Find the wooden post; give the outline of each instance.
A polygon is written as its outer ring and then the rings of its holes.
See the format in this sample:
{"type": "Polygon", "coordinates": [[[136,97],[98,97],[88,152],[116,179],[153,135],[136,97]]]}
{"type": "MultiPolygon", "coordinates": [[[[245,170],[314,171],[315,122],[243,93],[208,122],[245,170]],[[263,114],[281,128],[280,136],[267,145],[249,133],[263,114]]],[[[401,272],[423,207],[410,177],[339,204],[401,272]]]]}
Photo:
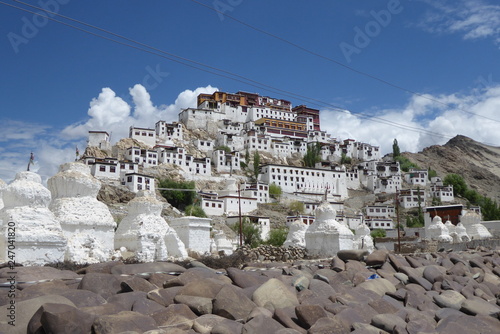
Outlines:
{"type": "Polygon", "coordinates": [[[241,188],[240,190],[241,185],[239,183],[238,186],[238,196],[239,214],[239,225],[240,243],[240,247],[242,247],[243,240],[242,229],[242,225],[241,208],[241,188]]]}

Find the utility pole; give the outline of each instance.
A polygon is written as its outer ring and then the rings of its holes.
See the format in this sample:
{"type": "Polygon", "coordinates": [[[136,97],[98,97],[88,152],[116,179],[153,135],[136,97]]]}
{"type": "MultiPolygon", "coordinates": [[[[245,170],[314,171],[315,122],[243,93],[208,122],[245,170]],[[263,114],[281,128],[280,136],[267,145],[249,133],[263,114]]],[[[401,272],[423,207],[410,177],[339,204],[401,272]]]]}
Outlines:
{"type": "Polygon", "coordinates": [[[242,225],[241,208],[241,185],[242,184],[238,183],[238,196],[239,214],[239,227],[240,243],[240,247],[242,247],[243,240],[242,231],[242,225]]]}
{"type": "Polygon", "coordinates": [[[400,232],[400,227],[399,212],[399,208],[398,191],[396,186],[396,214],[397,224],[398,246],[398,250],[399,254],[401,251],[401,247],[400,232]]]}

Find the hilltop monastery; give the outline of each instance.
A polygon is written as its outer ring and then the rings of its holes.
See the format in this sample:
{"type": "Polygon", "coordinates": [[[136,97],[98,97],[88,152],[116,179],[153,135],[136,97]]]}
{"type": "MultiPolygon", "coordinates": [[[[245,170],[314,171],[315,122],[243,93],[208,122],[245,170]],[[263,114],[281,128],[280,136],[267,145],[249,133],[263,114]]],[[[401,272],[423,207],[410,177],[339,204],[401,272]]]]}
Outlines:
{"type": "MultiPolygon", "coordinates": [[[[132,254],[145,261],[187,256],[186,249],[201,253],[224,250],[230,254],[234,244],[217,233],[210,239],[210,218],[183,217],[166,221],[161,215],[162,204],[154,198],[155,179],[148,171],[162,165],[177,169],[186,180],[225,182],[224,191],[199,191],[202,207],[209,216],[224,216],[230,224],[240,212],[261,227],[262,237],[267,239],[270,229],[269,217],[251,216],[258,204],[272,201],[268,191],[271,185],[279,186],[288,197],[304,203],[305,212],[301,215],[289,217],[290,231],[288,242],[302,245],[318,256],[333,255],[342,248],[374,247],[369,238],[369,229],[394,229],[395,202],[373,204],[365,208],[364,212],[349,216],[344,213],[343,201],[349,197],[348,190],[367,189],[374,193],[399,194],[397,204],[404,208],[425,207],[425,202],[434,199],[446,205],[438,207],[444,210],[454,200],[452,187],[444,185],[438,176],[429,180],[427,170],[412,170],[403,174],[398,162],[381,160],[379,147],[349,139],[337,140],[321,129],[320,111],[303,105],[293,107],[289,101],[244,92],[199,94],[197,108],[188,108],[180,111],[178,122],[168,123],[159,119],[151,128],[129,127],[129,136],[135,144],[124,148],[111,145],[110,136],[106,129],[89,130],[88,147],[80,162],[62,165],[59,173],[47,181],[49,190],[41,185],[39,176],[29,172],[20,173],[10,185],[1,184],[0,208],[3,236],[0,241],[0,261],[7,261],[9,224],[16,224],[18,232],[19,255],[27,265],[66,260],[81,262],[105,261],[120,252],[132,254]],[[95,200],[101,184],[97,181],[118,183],[139,194],[129,205],[129,213],[116,230],[116,224],[104,204],[95,200]],[[260,165],[258,179],[248,180],[241,171],[252,163],[250,158],[257,153],[276,158],[273,162],[260,165]],[[286,162],[300,160],[313,144],[319,147],[321,161],[313,167],[295,166],[286,162]],[[44,241],[38,240],[30,222],[35,220],[48,228],[37,227],[44,241]],[[191,136],[194,132],[203,133],[205,137],[191,136]],[[96,148],[104,155],[92,156],[96,148]],[[343,163],[349,160],[353,162],[347,169],[343,163]]],[[[438,216],[435,209],[427,211],[425,234],[432,239],[450,242],[491,236],[478,225],[480,218],[461,212],[458,216],[466,215],[465,224],[453,221],[441,222],[449,216],[438,216]]]]}

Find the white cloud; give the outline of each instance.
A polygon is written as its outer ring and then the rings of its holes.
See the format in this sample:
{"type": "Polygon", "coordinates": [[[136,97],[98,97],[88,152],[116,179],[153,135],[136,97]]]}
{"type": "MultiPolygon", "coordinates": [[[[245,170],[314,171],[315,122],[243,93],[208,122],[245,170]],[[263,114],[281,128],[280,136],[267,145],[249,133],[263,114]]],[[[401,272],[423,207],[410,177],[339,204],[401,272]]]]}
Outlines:
{"type": "Polygon", "coordinates": [[[197,103],[197,96],[202,93],[213,93],[218,89],[209,85],[193,90],[186,90],[180,93],[173,104],[156,106],[151,100],[151,97],[143,85],[137,84],[129,90],[134,106],[132,114],[132,107],[120,97],[110,88],[103,88],[98,97],[93,99],[90,103],[90,107],[88,111],[89,118],[86,122],[71,125],[66,127],[62,132],[69,139],[84,138],[88,137],[88,131],[93,130],[106,131],[112,135],[112,141],[116,141],[124,137],[128,137],[128,130],[129,126],[135,126],[153,128],[155,124],[158,120],[164,120],[168,122],[177,121],[179,112],[183,109],[189,107],[196,107],[197,103]]]}
{"type": "Polygon", "coordinates": [[[435,144],[443,144],[453,137],[459,134],[464,135],[484,143],[499,146],[500,140],[500,133],[497,129],[500,124],[500,116],[496,113],[500,108],[500,85],[482,88],[480,95],[477,88],[468,94],[455,94],[436,96],[429,95],[412,97],[404,108],[379,110],[376,118],[367,118],[351,113],[343,113],[326,110],[321,110],[322,129],[327,131],[339,139],[345,139],[349,138],[379,146],[383,154],[391,152],[394,138],[396,138],[402,151],[416,152],[435,144]]]}
{"type": "MultiPolygon", "coordinates": [[[[466,94],[453,94],[436,96],[430,95],[412,97],[404,107],[393,109],[378,109],[370,108],[370,114],[375,114],[377,118],[367,118],[357,114],[336,112],[329,110],[321,110],[322,129],[339,139],[349,138],[379,146],[383,154],[391,152],[394,138],[398,139],[401,150],[415,152],[434,144],[442,144],[459,133],[482,142],[499,146],[500,141],[499,122],[490,119],[500,120],[496,113],[500,108],[500,85],[494,83],[490,80],[481,80],[480,85],[466,94]]],[[[99,95],[90,102],[87,120],[78,124],[68,125],[63,131],[57,132],[49,126],[24,122],[4,120],[0,124],[0,130],[3,134],[0,149],[0,178],[7,182],[12,180],[16,172],[26,170],[30,152],[35,152],[35,165],[31,169],[37,171],[45,180],[56,173],[60,164],[74,160],[76,144],[83,151],[89,130],[103,130],[111,132],[115,141],[128,136],[128,127],[133,124],[138,126],[153,127],[157,120],[176,121],[181,109],[195,106],[198,93],[213,93],[217,89],[210,86],[182,91],[173,104],[157,106],[153,104],[147,90],[140,84],[129,89],[134,106],[133,108],[109,88],[104,88],[99,95]]]]}
{"type": "Polygon", "coordinates": [[[110,88],[103,88],[97,97],[90,101],[88,112],[88,119],[79,123],[68,125],[60,132],[47,125],[4,119],[0,121],[0,144],[0,179],[9,182],[13,179],[16,173],[27,169],[30,153],[35,152],[35,165],[29,169],[39,173],[44,181],[57,172],[60,164],[74,160],[76,145],[83,151],[89,130],[102,130],[110,132],[112,136],[112,141],[117,141],[121,138],[128,137],[128,128],[132,125],[144,127],[153,127],[158,120],[164,120],[169,122],[178,120],[178,113],[184,108],[197,106],[197,96],[201,93],[212,93],[218,89],[211,86],[201,87],[194,90],[186,90],[180,93],[173,104],[167,105],[155,106],[151,100],[150,95],[144,87],[138,84],[128,90],[132,98],[133,108],[110,88]]]}
{"type": "Polygon", "coordinates": [[[486,1],[470,0],[460,0],[454,1],[444,0],[440,1],[432,0],[422,0],[431,6],[433,10],[429,10],[420,22],[418,26],[427,31],[433,33],[456,33],[461,34],[464,39],[469,39],[490,38],[498,45],[500,45],[500,5],[491,3],[486,1]]]}

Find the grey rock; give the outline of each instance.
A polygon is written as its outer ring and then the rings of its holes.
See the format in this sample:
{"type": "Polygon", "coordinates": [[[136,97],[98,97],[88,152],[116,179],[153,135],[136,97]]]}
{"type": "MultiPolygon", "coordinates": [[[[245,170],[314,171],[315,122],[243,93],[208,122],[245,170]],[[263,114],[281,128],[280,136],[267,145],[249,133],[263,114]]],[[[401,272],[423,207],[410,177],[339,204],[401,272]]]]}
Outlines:
{"type": "Polygon", "coordinates": [[[317,320],[315,324],[308,330],[307,334],[328,334],[332,333],[339,334],[345,334],[350,333],[350,329],[348,325],[341,321],[342,320],[326,317],[317,320]]]}
{"type": "Polygon", "coordinates": [[[155,322],[151,317],[134,312],[128,311],[124,311],[113,315],[104,315],[95,319],[92,329],[94,334],[107,334],[118,333],[128,331],[134,331],[141,333],[158,328],[155,322]]]}
{"type": "Polygon", "coordinates": [[[148,291],[147,297],[152,300],[164,306],[166,306],[170,305],[174,303],[174,299],[175,297],[183,287],[181,286],[175,286],[177,287],[172,287],[164,289],[156,289],[149,292],[148,291]]]}
{"type": "Polygon", "coordinates": [[[211,314],[213,309],[212,298],[200,297],[196,296],[184,295],[180,295],[175,296],[174,300],[176,303],[183,304],[187,305],[195,314],[200,315],[211,314]]]}
{"type": "Polygon", "coordinates": [[[166,262],[153,262],[149,263],[128,264],[118,265],[111,267],[111,273],[118,275],[132,275],[148,273],[160,273],[178,272],[182,273],[187,270],[183,267],[174,263],[166,262]]]}
{"type": "Polygon", "coordinates": [[[376,267],[380,267],[387,261],[389,253],[389,251],[385,249],[379,249],[381,250],[376,250],[374,251],[366,257],[365,262],[367,266],[376,267]]]}
{"type": "Polygon", "coordinates": [[[191,310],[187,305],[179,304],[172,304],[162,310],[156,312],[151,315],[155,322],[157,326],[172,328],[177,328],[185,330],[189,330],[193,326],[194,320],[198,317],[191,310]]]}
{"type": "Polygon", "coordinates": [[[215,298],[213,302],[213,314],[215,314],[231,320],[246,319],[250,313],[257,305],[244,294],[241,288],[225,285],[219,292],[215,298]]]}
{"type": "Polygon", "coordinates": [[[260,286],[254,293],[252,299],[258,306],[264,306],[268,303],[272,304],[275,309],[280,308],[284,308],[290,306],[295,306],[299,305],[296,293],[293,292],[284,285],[280,280],[272,278],[265,283],[260,286]]]}
{"type": "Polygon", "coordinates": [[[404,328],[406,327],[406,323],[403,319],[396,315],[392,314],[385,313],[383,314],[379,314],[373,317],[371,321],[371,324],[376,327],[386,331],[391,333],[396,326],[404,328]]]}
{"type": "Polygon", "coordinates": [[[322,307],[318,305],[300,305],[295,308],[296,314],[300,324],[307,329],[314,325],[318,319],[328,316],[326,311],[322,307]]]}
{"type": "Polygon", "coordinates": [[[97,294],[102,296],[106,300],[110,297],[116,294],[121,291],[120,280],[115,276],[110,274],[96,273],[90,273],[84,276],[78,287],[80,289],[91,291],[97,294]]]}
{"type": "Polygon", "coordinates": [[[343,261],[352,260],[359,261],[363,261],[364,259],[369,253],[368,251],[363,249],[359,250],[355,249],[357,250],[341,250],[337,252],[337,257],[343,261]]]}
{"type": "Polygon", "coordinates": [[[278,331],[285,328],[279,322],[275,320],[270,317],[267,317],[263,315],[259,315],[246,322],[243,326],[242,333],[253,334],[274,334],[278,331]]]}
{"type": "Polygon", "coordinates": [[[490,303],[480,298],[474,297],[465,300],[461,305],[461,311],[468,314],[473,315],[487,315],[499,318],[500,313],[500,307],[496,305],[490,303]]]}
{"type": "Polygon", "coordinates": [[[78,289],[70,289],[58,294],[61,296],[65,297],[74,303],[77,308],[83,307],[96,306],[101,305],[106,303],[106,300],[101,296],[91,291],[78,289]]]}
{"type": "Polygon", "coordinates": [[[194,320],[193,324],[193,328],[197,333],[204,334],[210,334],[213,328],[218,324],[227,319],[224,318],[217,315],[209,314],[205,314],[195,319],[194,320]]]}
{"type": "Polygon", "coordinates": [[[440,295],[434,296],[434,300],[438,306],[442,307],[443,308],[452,308],[458,310],[460,310],[462,304],[466,299],[463,295],[458,292],[451,290],[445,290],[447,291],[443,291],[440,295]]]}

